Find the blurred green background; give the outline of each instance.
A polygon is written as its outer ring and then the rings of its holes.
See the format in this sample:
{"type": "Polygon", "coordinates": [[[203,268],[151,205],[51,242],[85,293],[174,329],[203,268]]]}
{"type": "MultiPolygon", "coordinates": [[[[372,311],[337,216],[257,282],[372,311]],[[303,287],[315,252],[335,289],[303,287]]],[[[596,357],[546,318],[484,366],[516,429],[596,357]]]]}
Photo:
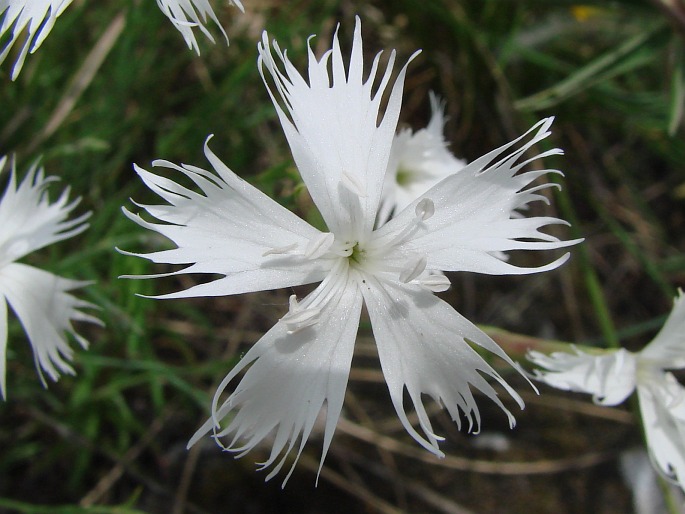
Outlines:
{"type": "Polygon", "coordinates": [[[426,125],[430,114],[428,92],[433,90],[446,100],[448,117],[445,129],[453,153],[470,161],[519,135],[540,118],[555,115],[552,135],[540,150],[558,146],[566,152],[543,163],[566,173],[550,207],[535,205],[532,214],[556,215],[573,223],[559,235],[587,238],[563,269],[537,276],[497,277],[456,274],[446,298],[471,321],[508,331],[491,333],[514,358],[523,362],[525,347],[550,348],[549,340],[640,349],[664,321],[678,286],[685,284],[685,144],[681,125],[685,92],[684,13],[679,4],[644,0],[578,3],[562,0],[244,1],[246,14],[222,1],[211,2],[231,40],[226,47],[217,27],[208,26],[218,41],[214,46],[197,32],[202,54],[194,55],[153,1],[74,0],[14,83],[9,81],[12,54],[0,69],[0,155],[15,154],[21,172],[37,158],[62,182],[51,187],[54,197],[65,184],[84,199],[78,211],[92,210],[91,227],[85,234],[30,255],[26,261],[70,278],[96,280],[79,295],[100,306],[105,328],[79,327],[92,343],[89,351],[76,352],[76,375],[42,389],[34,368],[30,348],[16,318],[10,320],[6,402],[0,404],[0,512],[176,513],[332,512],[495,512],[616,513],[630,511],[630,496],[616,465],[622,452],[640,444],[640,432],[627,409],[599,409],[588,398],[542,389],[539,397],[512,376],[529,404],[510,433],[503,415],[483,401],[483,435],[460,434],[444,413],[435,413],[448,458],[440,462],[414,444],[396,420],[378,366],[368,324],[362,325],[344,414],[317,488],[314,484],[321,441],[316,433],[284,492],[278,479],[265,485],[252,464],[267,455],[268,448],[237,461],[210,442],[187,453],[185,443],[208,414],[212,390],[246,349],[286,311],[289,290],[225,298],[159,301],[136,297],[186,288],[193,277],[142,281],[119,279],[120,275],[167,271],[113,250],[147,251],[169,245],[122,216],[121,206],[136,210],[130,201],[157,202],[134,175],[132,162],[147,168],[156,158],[207,167],[202,144],[210,133],[214,152],[236,172],[306,218],[315,217],[256,66],[256,45],[266,28],[301,70],[305,69],[307,37],[318,54],[327,49],[338,21],[343,47],[349,47],[356,13],[361,16],[367,61],[380,50],[396,49],[402,63],[419,47],[424,51],[409,67],[400,124],[417,129],[426,125]]]}

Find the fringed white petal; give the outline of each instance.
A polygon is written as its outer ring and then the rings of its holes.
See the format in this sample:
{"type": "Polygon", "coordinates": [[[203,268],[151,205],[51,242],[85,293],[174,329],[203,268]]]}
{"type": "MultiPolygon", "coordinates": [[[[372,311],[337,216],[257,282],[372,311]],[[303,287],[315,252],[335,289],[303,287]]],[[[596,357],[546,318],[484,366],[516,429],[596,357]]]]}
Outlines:
{"type": "Polygon", "coordinates": [[[15,166],[13,160],[9,183],[0,202],[0,265],[20,258],[31,252],[56,242],[69,238],[86,230],[88,226],[85,222],[91,214],[87,213],[72,219],[67,219],[81,198],[69,201],[70,188],[66,188],[55,202],[51,203],[46,190],[50,183],[58,179],[54,177],[45,177],[43,168],[38,166],[37,162],[31,166],[21,183],[17,185],[15,166]]]}
{"type": "Polygon", "coordinates": [[[380,54],[376,55],[365,81],[361,29],[361,22],[357,17],[349,65],[346,70],[336,30],[332,48],[317,61],[310,47],[308,83],[295,68],[275,41],[270,45],[267,32],[259,46],[259,69],[277,111],[300,173],[330,230],[339,234],[346,230],[361,233],[370,231],[375,219],[392,142],[399,114],[403,86],[407,65],[402,68],[391,88],[384,114],[379,114],[383,96],[389,85],[395,58],[393,51],[383,74],[378,78],[380,54]],[[364,189],[362,193],[349,185],[358,185],[364,189]],[[272,77],[267,80],[266,71],[272,77]]]}
{"type": "Polygon", "coordinates": [[[546,355],[536,351],[529,352],[528,359],[543,369],[535,371],[535,378],[549,385],[558,389],[592,394],[596,403],[610,406],[622,403],[635,389],[637,381],[637,356],[623,349],[600,355],[590,355],[574,348],[575,353],[555,352],[550,355],[546,355]]]}
{"type": "Polygon", "coordinates": [[[402,255],[420,253],[428,257],[427,268],[445,271],[466,271],[493,274],[522,274],[544,271],[558,267],[568,258],[568,253],[550,264],[537,267],[520,267],[502,260],[503,252],[514,250],[546,250],[567,247],[582,240],[563,241],[539,230],[551,224],[568,224],[561,220],[549,217],[523,218],[513,215],[513,210],[524,207],[528,202],[544,198],[534,192],[547,185],[526,189],[532,181],[547,173],[560,173],[555,170],[534,171],[517,174],[522,168],[535,159],[562,152],[556,149],[522,161],[525,151],[549,135],[552,118],[540,122],[521,137],[478,159],[444,180],[419,197],[403,211],[378,230],[378,238],[392,238],[394,233],[400,233],[414,215],[415,205],[427,198],[434,203],[435,213],[412,237],[408,237],[396,250],[402,255]]]}
{"type": "Polygon", "coordinates": [[[399,212],[440,181],[466,166],[466,161],[456,158],[449,150],[443,134],[445,120],[444,109],[446,104],[431,92],[430,97],[432,116],[427,126],[413,133],[410,129],[401,130],[394,138],[384,185],[380,210],[378,216],[380,226],[386,222],[393,211],[399,212]]]}
{"type": "MultiPolygon", "coordinates": [[[[209,20],[215,23],[219,28],[228,45],[228,37],[208,0],[157,0],[158,6],[182,35],[189,48],[196,51],[199,56],[200,49],[194,33],[193,29],[197,28],[214,44],[214,39],[206,26],[209,20]]],[[[240,10],[244,12],[244,8],[239,0],[230,0],[228,4],[235,4],[240,10]]]]}
{"type": "Polygon", "coordinates": [[[0,38],[11,29],[11,37],[0,54],[0,64],[2,64],[19,37],[26,28],[27,35],[19,50],[19,54],[12,69],[11,80],[16,80],[23,66],[26,57],[29,52],[33,53],[38,49],[53,27],[56,20],[74,0],[0,0],[0,15],[2,19],[0,26],[0,38]]]}
{"type": "Polygon", "coordinates": [[[72,325],[73,321],[89,322],[102,325],[98,319],[84,312],[83,309],[97,308],[88,302],[80,300],[68,292],[89,284],[88,282],[69,280],[23,264],[11,263],[0,268],[0,303],[8,302],[23,326],[33,350],[37,369],[44,385],[43,371],[55,382],[62,373],[75,374],[69,363],[73,358],[73,351],[68,342],[67,334],[71,335],[83,348],[87,348],[88,342],[78,334],[72,325]]]}
{"type": "Polygon", "coordinates": [[[468,343],[475,344],[499,356],[516,369],[520,370],[494,341],[458,313],[449,305],[421,287],[381,281],[368,275],[361,287],[369,313],[383,371],[393,404],[403,425],[410,435],[426,449],[439,456],[444,456],[437,444],[442,438],[435,434],[427,414],[422,395],[427,394],[446,408],[457,425],[461,428],[461,415],[467,419],[469,431],[478,431],[480,427],[480,412],[470,387],[480,391],[497,404],[506,414],[512,427],[515,422],[514,417],[500,400],[496,391],[485,378],[495,379],[520,406],[524,406],[521,398],[503,379],[468,343]],[[408,393],[418,417],[423,436],[409,423],[403,398],[405,388],[408,393]]]}
{"type": "Polygon", "coordinates": [[[672,375],[659,373],[654,379],[639,385],[637,389],[642,419],[649,453],[653,463],[658,471],[676,483],[685,491],[685,391],[672,375]]]}
{"type": "Polygon", "coordinates": [[[321,309],[316,324],[308,324],[293,332],[285,321],[281,321],[256,343],[222,382],[214,397],[211,417],[189,442],[189,447],[211,431],[221,446],[240,457],[271,437],[272,450],[268,459],[260,465],[260,469],[272,467],[265,480],[271,479],[278,473],[294,448],[296,457],[283,483],[285,485],[325,403],[325,419],[321,468],[331,442],[343,403],[361,310],[362,299],[355,282],[345,273],[340,274],[332,273],[318,288],[297,305],[302,310],[321,309]],[[227,400],[220,402],[220,398],[231,382],[249,364],[249,369],[227,400]]]}
{"type": "Polygon", "coordinates": [[[169,204],[163,205],[141,206],[148,214],[162,223],[153,223],[126,211],[127,216],[140,225],[156,232],[173,241],[177,248],[144,254],[134,254],[157,263],[188,264],[186,268],[159,276],[194,273],[209,274],[222,274],[226,277],[176,293],[159,296],[165,298],[227,295],[293,286],[322,280],[331,267],[330,259],[308,257],[306,253],[311,241],[321,237],[322,233],[237,176],[205,145],[205,153],[214,169],[214,173],[189,165],[179,166],[166,161],[155,161],[152,165],[180,172],[201,191],[197,192],[167,178],[149,172],[136,166],[136,171],[148,187],[169,204]]]}
{"type": "Polygon", "coordinates": [[[674,300],[673,308],[664,325],[657,335],[641,352],[642,358],[649,359],[662,362],[665,368],[685,368],[685,296],[680,289],[678,295],[674,300]]]}

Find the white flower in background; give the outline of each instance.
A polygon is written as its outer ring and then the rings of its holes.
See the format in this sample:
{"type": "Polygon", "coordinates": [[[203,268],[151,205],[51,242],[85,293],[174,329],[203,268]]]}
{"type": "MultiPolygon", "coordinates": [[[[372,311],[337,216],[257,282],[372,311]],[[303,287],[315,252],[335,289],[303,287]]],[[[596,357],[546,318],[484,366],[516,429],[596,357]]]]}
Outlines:
{"type": "MultiPolygon", "coordinates": [[[[212,42],[214,42],[214,38],[206,27],[209,18],[218,26],[228,44],[228,37],[208,0],[157,0],[158,5],[162,11],[182,34],[189,48],[196,51],[199,56],[200,50],[193,29],[197,28],[212,42]]],[[[229,4],[235,5],[244,13],[244,9],[240,0],[229,0],[229,4]]]]}
{"type": "MultiPolygon", "coordinates": [[[[16,261],[34,251],[83,232],[88,226],[85,222],[90,212],[69,220],[70,212],[79,204],[79,199],[69,202],[69,188],[65,189],[55,202],[50,203],[46,190],[55,177],[45,177],[43,169],[36,164],[32,165],[23,180],[17,185],[16,172],[13,162],[8,185],[0,202],[0,393],[6,398],[6,355],[8,328],[7,303],[11,307],[23,326],[33,350],[37,370],[44,385],[43,371],[55,382],[61,373],[75,374],[68,361],[72,360],[73,352],[68,343],[66,333],[71,334],[82,347],[86,348],[89,343],[73,329],[72,321],[84,321],[101,324],[99,320],[85,313],[79,309],[96,307],[71,295],[70,291],[88,284],[82,281],[70,280],[16,261]]],[[[0,160],[1,171],[7,159],[3,156],[0,160]]]]}
{"type": "MultiPolygon", "coordinates": [[[[11,74],[12,81],[17,79],[28,53],[34,53],[41,45],[52,29],[57,19],[73,0],[0,0],[0,39],[11,30],[11,34],[0,54],[0,64],[2,64],[21,35],[26,31],[26,38],[22,44],[11,74]]],[[[190,49],[200,53],[193,29],[198,28],[210,41],[214,42],[214,38],[206,27],[209,20],[213,21],[218,27],[228,43],[228,37],[208,0],[157,0],[158,6],[181,33],[190,49]]],[[[234,5],[244,12],[243,6],[240,0],[228,0],[229,4],[234,5]]]]}
{"type": "Polygon", "coordinates": [[[426,127],[415,132],[410,129],[404,129],[398,132],[393,141],[379,212],[379,223],[383,223],[388,220],[393,212],[398,213],[426,191],[451,174],[457,172],[466,165],[466,161],[456,158],[449,150],[443,134],[445,119],[444,110],[446,105],[431,91],[430,100],[432,113],[430,121],[426,127]]]}
{"type": "Polygon", "coordinates": [[[657,469],[685,490],[685,389],[668,370],[685,369],[685,297],[681,291],[675,300],[673,309],[663,327],[654,340],[638,353],[632,353],[625,350],[607,350],[600,354],[589,354],[576,349],[574,354],[555,352],[548,356],[539,352],[530,352],[529,359],[544,370],[536,370],[536,378],[556,388],[592,394],[596,403],[609,406],[620,404],[637,389],[638,397],[648,450],[657,469]]]}
{"type": "MultiPolygon", "coordinates": [[[[206,145],[205,154],[215,171],[162,161],[152,163],[182,174],[201,190],[200,194],[170,179],[135,167],[144,183],[168,203],[140,206],[160,224],[125,211],[133,221],[172,240],[177,248],[137,255],[158,263],[180,264],[188,267],[161,276],[195,273],[222,274],[221,278],[156,298],[230,295],[322,282],[302,300],[291,295],[288,313],[252,347],[219,386],[213,400],[211,417],[189,442],[191,446],[210,431],[224,448],[241,456],[273,435],[271,455],[260,467],[273,467],[266,480],[278,473],[293,448],[299,456],[325,404],[322,466],[342,408],[363,302],[368,310],[391,400],[405,429],[418,443],[437,456],[443,456],[423,402],[426,394],[445,406],[459,427],[464,417],[470,430],[479,430],[480,414],[471,387],[481,391],[505,411],[512,426],[515,420],[486,378],[493,378],[523,407],[522,399],[470,345],[474,344],[515,365],[495,342],[433,293],[450,287],[449,279],[439,271],[467,271],[491,274],[524,274],[554,269],[566,261],[568,254],[544,266],[522,269],[492,255],[511,250],[549,250],[575,244],[538,231],[543,226],[565,223],[555,218],[510,219],[509,213],[517,207],[543,198],[534,192],[549,185],[528,187],[532,180],[556,171],[542,170],[517,174],[531,159],[524,159],[525,152],[549,134],[550,118],[541,122],[519,138],[486,155],[423,194],[378,230],[374,229],[385,174],[398,119],[406,67],[391,81],[395,58],[393,51],[383,72],[378,54],[364,82],[361,24],[357,19],[349,64],[346,68],[336,32],[332,48],[319,60],[309,50],[308,81],[301,76],[275,41],[271,48],[266,32],[259,47],[259,68],[276,109],[300,173],[329,230],[319,231],[234,174],[206,145]],[[412,426],[406,413],[404,389],[417,415],[420,432],[412,426]],[[385,91],[390,90],[384,115],[378,114],[385,91]],[[239,373],[248,369],[236,387],[232,385],[239,373]],[[230,384],[232,392],[224,402],[220,400],[230,384]]],[[[556,149],[536,157],[558,153],[556,149]]]]}
{"type": "Polygon", "coordinates": [[[0,28],[0,39],[7,32],[11,30],[11,36],[0,54],[0,64],[2,64],[19,37],[26,29],[26,38],[21,46],[20,52],[13,67],[11,76],[12,80],[16,80],[23,66],[26,57],[29,52],[33,53],[38,49],[50,32],[56,20],[72,2],[72,0],[0,0],[0,15],[3,19],[0,28]]]}

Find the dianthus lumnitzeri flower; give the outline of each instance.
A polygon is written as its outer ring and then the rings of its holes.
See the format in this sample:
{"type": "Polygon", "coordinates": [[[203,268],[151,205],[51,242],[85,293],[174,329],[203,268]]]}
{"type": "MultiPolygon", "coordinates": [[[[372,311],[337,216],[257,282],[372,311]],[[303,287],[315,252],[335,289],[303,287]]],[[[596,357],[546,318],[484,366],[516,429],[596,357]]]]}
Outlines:
{"type": "Polygon", "coordinates": [[[529,359],[543,369],[535,372],[536,378],[559,389],[592,394],[595,402],[607,406],[619,405],[637,389],[638,398],[647,447],[656,469],[675,482],[685,491],[685,389],[668,370],[685,369],[685,297],[681,290],[674,302],[674,306],[664,326],[654,339],[641,352],[633,353],[624,349],[600,351],[596,350],[591,354],[576,349],[574,353],[557,352],[547,355],[537,352],[530,352],[529,359]]]}
{"type": "Polygon", "coordinates": [[[449,149],[443,134],[445,119],[445,103],[431,92],[430,99],[432,113],[430,121],[426,127],[415,132],[408,128],[399,131],[393,140],[379,211],[379,222],[384,223],[393,212],[398,213],[417,198],[446,177],[460,170],[466,165],[466,161],[456,158],[449,149]]]}
{"type": "MultiPolygon", "coordinates": [[[[69,188],[65,189],[55,202],[50,202],[46,190],[55,177],[45,177],[43,169],[36,164],[32,165],[23,180],[17,184],[15,167],[13,163],[9,182],[0,202],[0,394],[6,398],[6,355],[8,328],[7,303],[11,307],[21,323],[32,347],[37,370],[44,385],[43,371],[55,382],[61,373],[75,374],[69,363],[74,354],[67,340],[68,333],[85,349],[89,343],[76,332],[71,321],[83,321],[101,324],[98,319],[82,311],[96,306],[72,296],[69,292],[88,284],[82,281],[70,280],[16,261],[36,250],[86,231],[89,212],[69,220],[69,216],[80,200],[69,201],[69,188]]],[[[7,159],[3,156],[0,160],[1,171],[7,159]]]]}
{"type": "Polygon", "coordinates": [[[74,0],[0,0],[0,15],[3,19],[0,28],[0,38],[11,29],[11,36],[0,54],[0,64],[2,64],[13,46],[25,29],[27,34],[12,70],[11,79],[16,80],[23,66],[27,54],[36,51],[50,32],[56,20],[74,0]]]}
{"type": "Polygon", "coordinates": [[[341,412],[363,303],[367,308],[392,402],[405,429],[419,444],[436,455],[443,456],[424,404],[424,394],[445,406],[459,427],[464,416],[471,431],[479,429],[480,415],[471,388],[479,390],[503,409],[513,426],[514,419],[486,378],[493,378],[523,407],[522,399],[470,345],[474,344],[515,365],[497,344],[433,293],[448,289],[451,283],[441,271],[466,271],[493,274],[525,274],[557,268],[569,255],[535,268],[521,268],[496,257],[508,250],[550,250],[575,244],[539,231],[542,226],[565,223],[554,218],[511,219],[509,214],[515,207],[544,198],[536,192],[549,185],[528,187],[532,181],[554,171],[542,170],[517,173],[532,160],[523,157],[527,150],[549,134],[550,119],[542,121],[518,139],[491,152],[427,191],[379,229],[374,229],[390,152],[399,116],[406,64],[392,82],[395,52],[384,67],[377,55],[365,77],[360,23],[357,18],[349,63],[346,67],[336,32],[332,48],[318,60],[310,49],[307,80],[299,73],[275,41],[271,47],[266,33],[260,43],[258,65],[282,125],[300,173],[328,228],[321,232],[238,177],[205,145],[205,154],[215,171],[158,160],[152,164],[176,171],[194,183],[202,193],[135,166],[145,184],[168,204],[142,206],[159,224],[127,212],[131,220],[172,240],[177,248],[139,255],[155,262],[189,266],[162,276],[189,273],[222,274],[218,279],[157,298],[174,298],[238,294],[319,282],[318,287],[302,299],[291,296],[288,312],[252,347],[219,386],[213,400],[211,416],[191,439],[190,446],[210,431],[224,448],[242,455],[273,435],[272,451],[261,468],[272,467],[267,479],[276,475],[293,449],[299,457],[320,412],[324,412],[322,465],[341,412]],[[404,399],[410,399],[418,419],[418,431],[409,420],[404,399]],[[385,112],[379,114],[385,92],[389,91],[385,112]],[[232,392],[224,402],[220,399],[230,385],[232,392]],[[245,374],[234,388],[232,383],[244,369],[245,374]]]}
{"type": "MultiPolygon", "coordinates": [[[[196,51],[199,56],[200,50],[193,29],[197,27],[212,43],[215,39],[206,27],[209,18],[218,26],[228,44],[228,37],[208,0],[157,0],[158,5],[162,11],[170,20],[183,36],[189,48],[196,51]]],[[[229,0],[229,4],[237,6],[240,10],[244,12],[244,8],[240,0],[229,0]]]]}

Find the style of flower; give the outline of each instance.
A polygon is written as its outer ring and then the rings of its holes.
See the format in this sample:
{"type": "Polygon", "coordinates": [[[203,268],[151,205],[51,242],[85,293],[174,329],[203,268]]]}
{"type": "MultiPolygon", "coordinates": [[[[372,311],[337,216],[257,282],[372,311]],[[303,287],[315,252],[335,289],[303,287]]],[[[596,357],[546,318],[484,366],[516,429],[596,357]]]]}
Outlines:
{"type": "MultiPolygon", "coordinates": [[[[224,29],[218,19],[208,0],[157,0],[158,6],[180,32],[189,48],[196,51],[199,56],[200,50],[193,29],[197,27],[213,44],[214,38],[206,27],[209,18],[218,26],[228,44],[228,37],[224,29]]],[[[229,0],[229,4],[237,6],[244,13],[244,9],[240,0],[229,0]]]]}
{"type": "Polygon", "coordinates": [[[11,80],[16,80],[23,66],[26,57],[29,52],[34,53],[40,46],[51,30],[56,20],[72,2],[72,0],[0,0],[0,16],[2,16],[2,22],[0,26],[0,38],[11,29],[11,35],[9,41],[2,50],[0,54],[0,64],[2,64],[13,46],[26,28],[27,34],[11,72],[11,80]]]}
{"type": "Polygon", "coordinates": [[[234,174],[205,144],[205,154],[215,171],[163,161],[152,164],[181,173],[201,190],[201,194],[172,180],[134,166],[144,183],[168,203],[141,206],[154,222],[124,210],[131,220],[174,241],[176,248],[138,255],[154,262],[188,266],[156,277],[193,273],[221,274],[219,279],[155,298],[175,298],[239,294],[320,282],[317,288],[301,300],[291,295],[288,312],[245,355],[220,384],[212,402],[211,416],[192,438],[189,447],[211,431],[219,444],[240,457],[273,435],[271,454],[260,468],[271,468],[266,480],[278,473],[293,450],[299,456],[321,411],[324,420],[322,466],[342,408],[362,306],[366,304],[391,399],[404,428],[421,446],[438,456],[443,456],[424,404],[424,393],[445,407],[460,428],[464,418],[470,431],[479,430],[480,414],[471,387],[481,391],[505,412],[512,426],[515,420],[486,378],[494,379],[523,408],[521,398],[469,344],[475,345],[516,366],[495,342],[433,293],[448,289],[451,283],[441,271],[466,271],[490,274],[524,274],[555,269],[567,260],[568,254],[540,267],[522,268],[496,257],[509,250],[549,250],[574,245],[538,230],[545,226],[566,223],[552,217],[510,219],[512,209],[545,198],[537,193],[551,184],[528,187],[532,181],[555,170],[518,172],[532,160],[560,152],[556,149],[522,161],[524,154],[548,134],[552,119],[542,120],[521,137],[485,155],[424,193],[380,228],[374,230],[386,170],[399,115],[407,63],[391,82],[396,53],[392,52],[383,72],[378,53],[364,81],[361,27],[357,17],[349,63],[346,68],[336,31],[331,49],[319,60],[309,49],[307,82],[266,32],[259,46],[258,66],[281,123],[299,171],[326,224],[327,232],[318,230],[234,174]],[[404,389],[416,412],[420,431],[413,426],[406,413],[404,389]],[[225,401],[220,400],[240,373],[248,369],[225,401]],[[379,114],[385,91],[389,91],[384,115],[379,114]]]}
{"type": "Polygon", "coordinates": [[[431,91],[430,100],[432,114],[428,126],[415,132],[408,128],[399,131],[395,137],[391,149],[378,218],[380,223],[384,223],[393,212],[398,213],[413,201],[447,176],[460,170],[466,165],[466,161],[456,158],[449,150],[443,134],[445,119],[445,104],[431,91]]]}
{"type": "MultiPolygon", "coordinates": [[[[55,177],[45,177],[43,168],[34,163],[29,169],[24,179],[17,185],[15,166],[13,162],[8,185],[0,202],[0,394],[6,399],[6,353],[8,334],[7,304],[9,304],[23,326],[33,350],[37,371],[44,385],[43,371],[55,382],[61,373],[75,374],[69,363],[73,357],[73,351],[69,345],[66,334],[70,334],[83,348],[87,348],[88,342],[76,332],[72,325],[72,320],[101,324],[98,319],[82,311],[96,306],[72,296],[69,292],[89,283],[81,281],[70,280],[16,261],[36,250],[79,234],[88,228],[86,221],[91,213],[86,213],[72,219],[67,219],[80,200],[69,201],[69,188],[65,189],[55,202],[50,203],[46,190],[55,177]]],[[[7,158],[3,156],[0,160],[0,171],[4,168],[7,158]]]]}
{"type": "Polygon", "coordinates": [[[534,351],[529,353],[529,360],[544,369],[535,371],[536,378],[558,389],[592,394],[595,402],[607,406],[619,405],[637,389],[638,398],[647,447],[656,469],[675,482],[685,491],[685,389],[668,370],[685,369],[685,297],[681,290],[674,302],[674,306],[661,331],[641,352],[633,353],[624,349],[586,352],[576,349],[574,354],[557,352],[547,355],[534,351]]]}

